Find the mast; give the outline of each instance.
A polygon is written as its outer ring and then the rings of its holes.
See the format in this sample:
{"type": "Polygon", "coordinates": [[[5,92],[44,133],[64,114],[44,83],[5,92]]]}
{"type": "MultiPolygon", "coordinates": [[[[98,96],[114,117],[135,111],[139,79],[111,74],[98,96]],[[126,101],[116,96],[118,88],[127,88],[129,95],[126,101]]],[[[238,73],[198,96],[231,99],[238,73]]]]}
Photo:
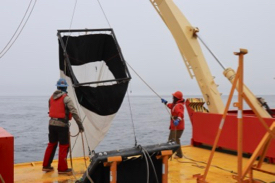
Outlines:
{"type": "Polygon", "coordinates": [[[175,40],[180,51],[182,57],[192,79],[195,76],[208,108],[211,113],[217,113],[222,114],[224,110],[224,105],[222,101],[221,96],[218,90],[215,82],[205,59],[195,33],[198,32],[198,29],[191,26],[191,25],[172,0],[150,0],[154,7],[161,17],[171,32],[175,40]]]}

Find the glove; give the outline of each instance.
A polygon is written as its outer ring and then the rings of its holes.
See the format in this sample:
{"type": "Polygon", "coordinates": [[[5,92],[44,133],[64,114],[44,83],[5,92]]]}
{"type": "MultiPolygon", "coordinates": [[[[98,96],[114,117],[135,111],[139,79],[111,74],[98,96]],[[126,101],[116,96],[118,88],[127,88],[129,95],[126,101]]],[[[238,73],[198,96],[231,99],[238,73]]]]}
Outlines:
{"type": "Polygon", "coordinates": [[[175,119],[177,120],[173,120],[175,121],[173,122],[175,126],[179,126],[178,125],[180,121],[180,119],[175,119]]]}
{"type": "Polygon", "coordinates": [[[167,101],[166,100],[162,98],[161,101],[162,103],[167,104],[167,101]]]}
{"type": "Polygon", "coordinates": [[[84,128],[81,122],[79,125],[78,123],[79,131],[80,133],[84,132],[84,128]]]}

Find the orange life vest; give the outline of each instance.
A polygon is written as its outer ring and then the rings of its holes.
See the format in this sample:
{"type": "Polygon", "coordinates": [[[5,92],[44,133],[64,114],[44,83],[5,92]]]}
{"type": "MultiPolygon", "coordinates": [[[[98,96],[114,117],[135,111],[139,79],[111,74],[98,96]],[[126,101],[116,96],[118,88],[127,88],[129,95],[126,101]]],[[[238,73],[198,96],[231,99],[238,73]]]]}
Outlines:
{"type": "Polygon", "coordinates": [[[62,96],[57,99],[53,99],[53,96],[51,96],[50,101],[49,116],[52,118],[66,119],[71,120],[72,118],[72,113],[71,115],[70,111],[68,116],[66,116],[66,110],[65,108],[64,99],[67,95],[68,94],[63,94],[62,96]]]}

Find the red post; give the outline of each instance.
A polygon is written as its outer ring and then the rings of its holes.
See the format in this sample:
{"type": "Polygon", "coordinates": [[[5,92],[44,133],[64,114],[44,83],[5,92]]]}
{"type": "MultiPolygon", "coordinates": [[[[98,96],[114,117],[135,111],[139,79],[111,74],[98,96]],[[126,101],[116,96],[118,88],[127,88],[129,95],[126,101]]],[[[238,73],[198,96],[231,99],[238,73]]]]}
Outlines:
{"type": "Polygon", "coordinates": [[[3,181],[7,183],[12,182],[14,182],[14,137],[5,130],[4,129],[0,127],[0,182],[4,182],[3,181]]]}

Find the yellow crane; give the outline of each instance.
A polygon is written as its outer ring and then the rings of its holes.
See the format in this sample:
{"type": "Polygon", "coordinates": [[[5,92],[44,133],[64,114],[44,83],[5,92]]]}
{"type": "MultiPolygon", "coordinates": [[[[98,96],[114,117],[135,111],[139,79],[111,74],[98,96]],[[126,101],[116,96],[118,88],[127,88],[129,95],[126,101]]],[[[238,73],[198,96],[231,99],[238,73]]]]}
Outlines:
{"type": "MultiPolygon", "coordinates": [[[[172,0],[150,0],[150,1],[172,34],[176,42],[189,73],[191,78],[195,77],[205,100],[208,107],[210,113],[215,113],[222,114],[225,108],[213,77],[211,73],[201,49],[198,39],[197,33],[200,32],[198,28],[193,27],[172,0]]],[[[271,118],[270,114],[263,108],[261,104],[253,93],[244,85],[243,94],[244,92],[246,102],[250,105],[253,105],[262,117],[271,118]]],[[[236,75],[234,70],[230,68],[225,68],[219,61],[219,64],[223,67],[224,71],[223,73],[228,79],[232,84],[236,75]]]]}

